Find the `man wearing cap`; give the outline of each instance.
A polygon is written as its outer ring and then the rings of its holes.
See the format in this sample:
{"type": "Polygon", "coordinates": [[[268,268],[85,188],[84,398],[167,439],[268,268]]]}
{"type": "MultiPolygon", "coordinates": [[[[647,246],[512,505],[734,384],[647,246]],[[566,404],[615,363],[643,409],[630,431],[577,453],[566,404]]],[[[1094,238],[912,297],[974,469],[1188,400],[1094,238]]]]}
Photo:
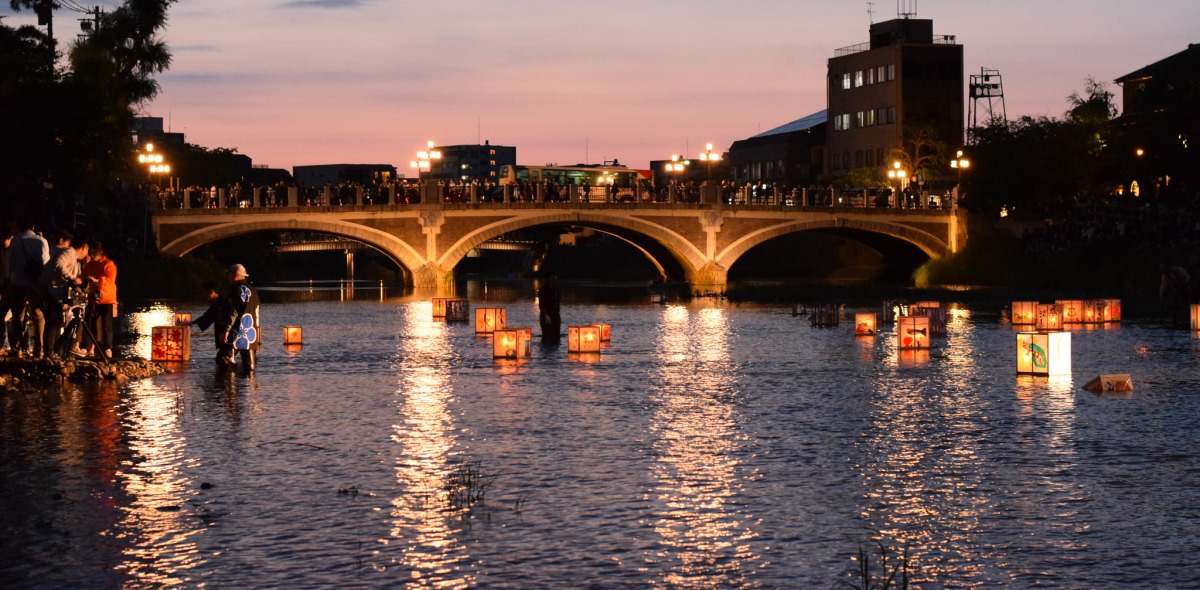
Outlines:
{"type": "Polygon", "coordinates": [[[229,369],[235,368],[234,351],[238,351],[243,361],[243,370],[248,373],[254,370],[256,353],[260,347],[259,300],[257,293],[247,282],[248,273],[242,264],[234,264],[226,271],[232,285],[231,289],[223,299],[214,300],[208,311],[200,318],[192,322],[203,330],[214,323],[217,343],[217,361],[220,366],[229,369]]]}

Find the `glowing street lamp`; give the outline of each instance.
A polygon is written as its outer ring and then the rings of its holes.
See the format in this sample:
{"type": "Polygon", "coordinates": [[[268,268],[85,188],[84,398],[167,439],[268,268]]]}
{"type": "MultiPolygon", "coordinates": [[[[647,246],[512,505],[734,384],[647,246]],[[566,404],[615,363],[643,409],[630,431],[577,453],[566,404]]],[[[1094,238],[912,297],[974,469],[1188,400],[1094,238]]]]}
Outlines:
{"type": "Polygon", "coordinates": [[[418,181],[421,182],[421,169],[424,168],[432,171],[432,161],[441,159],[443,154],[439,151],[434,149],[435,143],[431,140],[427,142],[427,150],[417,151],[417,160],[411,161],[411,167],[416,168],[418,173],[418,181]]]}
{"type": "Polygon", "coordinates": [[[895,208],[902,208],[903,204],[901,200],[901,193],[904,187],[904,182],[908,179],[907,172],[902,167],[901,161],[893,161],[893,167],[888,172],[888,178],[896,181],[897,187],[895,194],[895,208]]]}
{"type": "Polygon", "coordinates": [[[671,156],[671,162],[666,164],[666,171],[669,173],[675,173],[676,178],[673,180],[677,180],[679,175],[685,170],[687,166],[690,166],[690,160],[682,159],[682,156],[675,154],[671,156]]]}
{"type": "Polygon", "coordinates": [[[706,162],[708,179],[711,179],[711,170],[713,162],[720,161],[722,155],[713,152],[713,144],[709,142],[706,146],[706,151],[699,155],[699,160],[706,162]]]}
{"type": "Polygon", "coordinates": [[[956,170],[958,178],[954,191],[954,198],[956,203],[960,192],[962,171],[969,168],[971,164],[970,160],[965,158],[962,150],[957,150],[956,157],[950,161],[950,167],[956,170]]]}
{"type": "Polygon", "coordinates": [[[154,151],[154,144],[150,143],[146,143],[142,152],[139,152],[137,159],[138,163],[145,166],[152,177],[171,173],[171,166],[165,162],[162,153],[154,151]]]}

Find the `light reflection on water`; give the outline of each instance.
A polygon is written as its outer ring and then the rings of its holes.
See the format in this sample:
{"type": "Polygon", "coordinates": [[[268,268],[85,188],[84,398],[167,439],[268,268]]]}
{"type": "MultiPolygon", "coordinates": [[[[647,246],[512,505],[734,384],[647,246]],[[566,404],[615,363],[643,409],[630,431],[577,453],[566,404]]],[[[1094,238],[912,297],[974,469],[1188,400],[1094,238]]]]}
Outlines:
{"type": "MultiPolygon", "coordinates": [[[[268,305],[266,317],[305,328],[305,346],[283,349],[270,327],[257,374],[248,379],[214,371],[209,338],[194,337],[192,361],[176,372],[123,386],[69,387],[42,395],[0,396],[0,575],[7,587],[168,586],[200,587],[834,587],[854,570],[853,556],[875,539],[911,555],[914,578],[921,587],[1199,587],[1200,573],[1180,566],[1197,553],[1198,406],[1200,348],[1194,335],[1134,322],[1072,333],[1073,376],[1046,378],[1015,375],[1015,329],[971,308],[948,306],[947,334],[926,351],[898,351],[894,329],[855,339],[852,325],[819,329],[779,308],[698,302],[667,306],[571,304],[563,307],[565,323],[611,322],[615,339],[598,355],[567,355],[564,345],[535,342],[533,359],[493,360],[488,340],[466,325],[432,321],[428,300],[268,305]],[[446,476],[464,459],[496,478],[485,504],[467,513],[447,511],[446,476]],[[1097,396],[1079,387],[1102,371],[1133,373],[1136,390],[1126,396],[1097,396]]],[[[506,298],[510,324],[536,326],[536,305],[502,289],[475,294],[506,298]]],[[[138,332],[171,321],[174,309],[158,305],[130,319],[138,332]]],[[[142,351],[141,337],[122,353],[142,351]]]]}

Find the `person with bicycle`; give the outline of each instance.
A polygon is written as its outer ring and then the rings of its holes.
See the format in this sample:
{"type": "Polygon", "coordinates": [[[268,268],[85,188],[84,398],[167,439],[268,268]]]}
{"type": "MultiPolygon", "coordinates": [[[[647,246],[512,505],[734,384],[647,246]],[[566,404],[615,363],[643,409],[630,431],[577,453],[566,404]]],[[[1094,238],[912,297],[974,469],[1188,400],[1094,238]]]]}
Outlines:
{"type": "Polygon", "coordinates": [[[42,336],[45,320],[41,310],[42,302],[39,291],[39,279],[43,268],[49,260],[49,245],[46,240],[34,232],[35,225],[29,216],[19,216],[15,225],[16,232],[8,250],[8,276],[9,284],[4,295],[4,300],[13,313],[9,326],[10,356],[20,356],[27,346],[32,346],[32,358],[39,358],[43,355],[42,336]],[[32,323],[33,331],[27,338],[25,325],[27,319],[32,323]]]}

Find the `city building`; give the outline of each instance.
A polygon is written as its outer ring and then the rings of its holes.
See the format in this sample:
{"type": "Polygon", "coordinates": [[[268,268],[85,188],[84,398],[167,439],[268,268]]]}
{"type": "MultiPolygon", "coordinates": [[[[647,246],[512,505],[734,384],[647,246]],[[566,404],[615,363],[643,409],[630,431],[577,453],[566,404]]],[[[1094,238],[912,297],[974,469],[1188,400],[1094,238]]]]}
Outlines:
{"type": "MultiPolygon", "coordinates": [[[[439,151],[439,156],[431,157],[427,160],[429,168],[421,173],[421,178],[443,181],[493,183],[499,182],[501,166],[516,165],[516,147],[493,145],[486,141],[481,145],[464,145],[436,146],[429,149],[439,151]]],[[[417,170],[413,170],[415,177],[417,170]]]]}
{"type": "MultiPolygon", "coordinates": [[[[876,171],[876,178],[886,179],[886,168],[892,164],[889,152],[903,146],[911,135],[925,129],[925,135],[943,143],[950,155],[963,144],[964,107],[963,48],[952,35],[933,35],[933,20],[903,17],[870,25],[870,41],[838,49],[828,63],[827,94],[828,122],[828,172],[833,178],[863,169],[876,171]]],[[[910,171],[910,162],[902,163],[910,171]]]]}
{"type": "Polygon", "coordinates": [[[328,185],[337,185],[345,182],[365,185],[389,183],[397,179],[397,172],[395,166],[388,164],[331,164],[321,165],[294,166],[292,171],[296,182],[302,185],[312,187],[318,187],[328,185]]]}
{"type": "Polygon", "coordinates": [[[1113,122],[1121,138],[1128,170],[1134,171],[1143,187],[1170,185],[1173,181],[1195,186],[1200,172],[1200,114],[1200,44],[1189,44],[1187,49],[1115,79],[1122,88],[1122,114],[1113,122]]]}
{"type": "Polygon", "coordinates": [[[789,188],[803,187],[819,183],[825,174],[825,153],[827,138],[827,110],[822,110],[805,117],[732,144],[726,156],[726,162],[735,180],[741,182],[770,183],[789,188]]]}

